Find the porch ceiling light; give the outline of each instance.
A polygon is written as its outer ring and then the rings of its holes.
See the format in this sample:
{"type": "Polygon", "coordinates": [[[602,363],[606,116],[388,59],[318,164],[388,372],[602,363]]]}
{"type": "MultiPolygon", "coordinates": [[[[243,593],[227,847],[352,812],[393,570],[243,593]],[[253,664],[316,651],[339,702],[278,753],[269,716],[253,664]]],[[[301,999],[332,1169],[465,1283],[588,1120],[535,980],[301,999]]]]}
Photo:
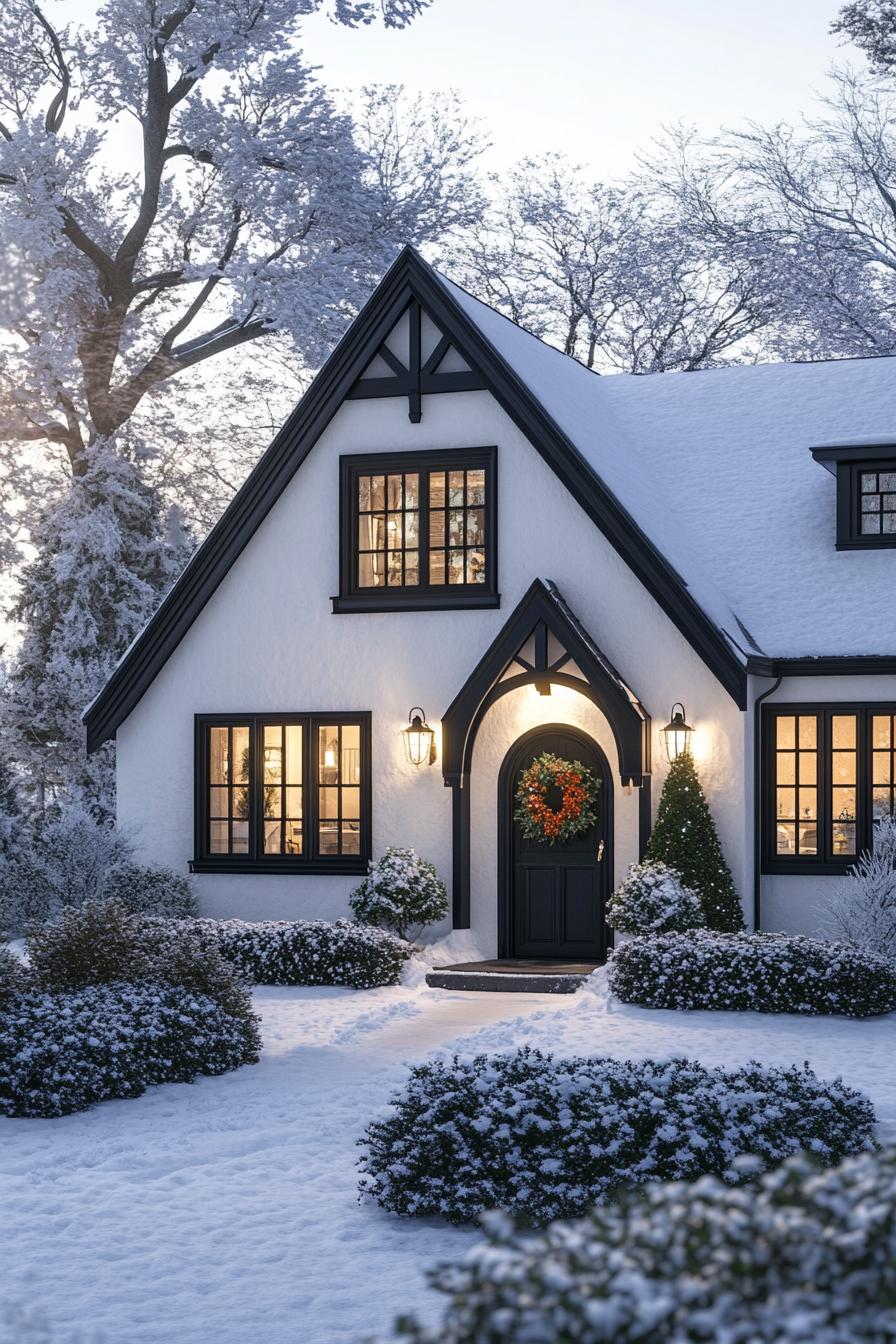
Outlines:
{"type": "Polygon", "coordinates": [[[410,763],[416,767],[426,764],[433,764],[436,759],[435,732],[426,722],[424,710],[419,706],[413,706],[409,713],[409,726],[402,730],[406,757],[410,763]]]}
{"type": "Polygon", "coordinates": [[[679,756],[690,751],[690,744],[694,731],[693,727],[686,722],[684,707],[680,702],[676,702],[672,708],[670,722],[662,729],[664,740],[666,758],[671,765],[679,756]]]}

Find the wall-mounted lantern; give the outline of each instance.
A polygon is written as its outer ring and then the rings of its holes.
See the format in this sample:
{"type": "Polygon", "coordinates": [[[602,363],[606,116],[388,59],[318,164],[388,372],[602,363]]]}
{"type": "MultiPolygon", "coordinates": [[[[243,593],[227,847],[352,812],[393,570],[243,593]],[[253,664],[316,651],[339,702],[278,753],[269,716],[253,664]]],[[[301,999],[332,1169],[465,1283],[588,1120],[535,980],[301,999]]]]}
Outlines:
{"type": "Polygon", "coordinates": [[[433,764],[436,758],[435,732],[426,722],[424,710],[419,706],[413,706],[409,713],[409,726],[402,730],[406,756],[409,762],[417,767],[425,764],[433,764]]]}
{"type": "Polygon", "coordinates": [[[694,731],[693,727],[686,722],[684,707],[680,702],[676,702],[672,708],[670,722],[662,729],[664,740],[666,758],[671,765],[679,756],[690,751],[690,744],[694,731]]]}

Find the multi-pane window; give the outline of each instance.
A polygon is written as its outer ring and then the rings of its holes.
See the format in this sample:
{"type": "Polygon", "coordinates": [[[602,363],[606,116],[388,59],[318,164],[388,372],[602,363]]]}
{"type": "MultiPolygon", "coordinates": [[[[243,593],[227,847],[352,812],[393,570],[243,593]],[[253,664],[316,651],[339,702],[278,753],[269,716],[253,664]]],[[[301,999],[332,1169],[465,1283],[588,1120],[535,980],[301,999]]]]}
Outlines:
{"type": "Polygon", "coordinates": [[[896,811],[896,711],[888,706],[774,706],[764,709],[765,798],[764,861],[767,870],[786,871],[795,868],[845,867],[873,843],[873,821],[896,811]]]}
{"type": "Polygon", "coordinates": [[[885,534],[896,534],[896,468],[884,471],[862,470],[858,472],[860,491],[859,531],[862,536],[875,536],[885,534]]]}
{"type": "Polygon", "coordinates": [[[486,579],[485,536],[485,472],[483,468],[469,470],[433,471],[429,473],[429,578],[431,584],[483,584],[486,579]]]}
{"type": "Polygon", "coordinates": [[[494,448],[397,455],[380,454],[342,459],[342,548],[340,597],[333,600],[336,610],[497,604],[495,461],[494,448]]]}
{"type": "Polygon", "coordinates": [[[318,834],[320,855],[359,855],[361,851],[361,759],[360,726],[355,723],[319,725],[317,732],[319,807],[318,834]]]}
{"type": "Polygon", "coordinates": [[[361,871],[370,851],[370,715],[366,714],[205,716],[197,717],[196,852],[194,867],[248,867],[266,869],[361,871]]]}

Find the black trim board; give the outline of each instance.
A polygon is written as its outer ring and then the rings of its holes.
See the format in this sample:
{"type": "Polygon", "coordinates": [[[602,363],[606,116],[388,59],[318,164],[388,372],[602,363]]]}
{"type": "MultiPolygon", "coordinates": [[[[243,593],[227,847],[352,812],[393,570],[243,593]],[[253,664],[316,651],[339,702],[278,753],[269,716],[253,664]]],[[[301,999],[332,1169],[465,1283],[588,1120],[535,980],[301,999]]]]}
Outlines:
{"type": "Polygon", "coordinates": [[[739,706],[746,708],[747,682],[745,667],[722,632],[696,602],[683,581],[517,375],[457,303],[447,286],[410,246],[403,250],[179,579],[84,714],[88,750],[94,750],[112,735],[140,700],[304,460],[391,329],[411,302],[419,301],[485,383],[489,391],[553,470],[739,706]]]}
{"type": "Polygon", "coordinates": [[[896,675],[896,655],[831,655],[827,656],[796,656],[779,658],[749,657],[747,664],[747,673],[763,677],[830,676],[861,675],[896,675]]]}

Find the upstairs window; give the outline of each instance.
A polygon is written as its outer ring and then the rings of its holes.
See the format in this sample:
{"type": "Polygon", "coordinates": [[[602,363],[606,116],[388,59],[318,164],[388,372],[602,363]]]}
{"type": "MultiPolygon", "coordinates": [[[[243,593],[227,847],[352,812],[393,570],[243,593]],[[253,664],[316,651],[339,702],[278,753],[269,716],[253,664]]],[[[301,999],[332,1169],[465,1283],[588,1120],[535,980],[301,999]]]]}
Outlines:
{"type": "Polygon", "coordinates": [[[497,577],[495,448],[412,455],[379,454],[341,459],[341,593],[333,602],[336,611],[498,606],[497,577]]]}
{"type": "Polygon", "coordinates": [[[813,458],[836,477],[836,546],[843,550],[876,549],[896,546],[896,445],[881,444],[833,446],[812,449],[813,458]]]}
{"type": "Polygon", "coordinates": [[[315,714],[199,716],[196,722],[195,871],[365,872],[370,855],[370,714],[315,714]]]}
{"type": "Polygon", "coordinates": [[[862,850],[872,848],[874,821],[896,813],[896,705],[868,706],[832,705],[782,706],[766,706],[763,712],[763,790],[765,802],[763,824],[763,870],[767,872],[844,872],[862,850]]]}

